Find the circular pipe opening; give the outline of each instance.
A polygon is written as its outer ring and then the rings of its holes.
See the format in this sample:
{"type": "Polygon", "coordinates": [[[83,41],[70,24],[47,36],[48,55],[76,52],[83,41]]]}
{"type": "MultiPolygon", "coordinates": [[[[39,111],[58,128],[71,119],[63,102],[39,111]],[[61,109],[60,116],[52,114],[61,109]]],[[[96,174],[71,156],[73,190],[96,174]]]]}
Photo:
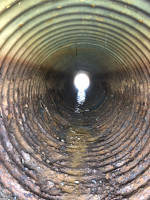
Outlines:
{"type": "Polygon", "coordinates": [[[79,73],[77,73],[74,79],[74,84],[76,88],[79,92],[84,92],[89,88],[90,84],[90,80],[87,74],[84,72],[81,73],[80,71],[79,73]]]}

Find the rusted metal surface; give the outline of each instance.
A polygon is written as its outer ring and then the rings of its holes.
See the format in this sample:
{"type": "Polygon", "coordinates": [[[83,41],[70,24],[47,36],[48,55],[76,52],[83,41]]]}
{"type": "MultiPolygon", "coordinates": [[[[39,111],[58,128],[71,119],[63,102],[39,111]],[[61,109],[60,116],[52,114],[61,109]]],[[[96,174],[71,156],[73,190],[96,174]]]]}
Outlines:
{"type": "Polygon", "coordinates": [[[150,102],[149,98],[150,86],[150,2],[146,0],[100,0],[72,0],[0,0],[0,6],[0,200],[42,200],[46,199],[53,200],[67,200],[71,199],[78,200],[150,200],[150,102]],[[69,79],[77,69],[83,69],[90,74],[93,80],[93,87],[87,96],[87,103],[81,107],[79,114],[75,112],[76,104],[73,100],[75,95],[71,92],[69,79]]]}

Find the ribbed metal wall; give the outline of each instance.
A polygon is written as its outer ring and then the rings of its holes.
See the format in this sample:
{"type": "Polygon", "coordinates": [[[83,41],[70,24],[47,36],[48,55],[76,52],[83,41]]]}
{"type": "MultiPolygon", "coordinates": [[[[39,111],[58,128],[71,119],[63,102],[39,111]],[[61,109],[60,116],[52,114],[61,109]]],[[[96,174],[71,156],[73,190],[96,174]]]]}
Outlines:
{"type": "Polygon", "coordinates": [[[0,7],[0,199],[26,200],[49,199],[66,199],[96,200],[100,199],[113,200],[125,199],[142,200],[150,199],[150,131],[149,127],[150,119],[149,99],[150,83],[150,0],[144,0],[15,0],[0,0],[0,7]],[[107,97],[101,107],[87,113],[88,118],[93,117],[94,120],[86,135],[79,129],[72,128],[71,112],[64,108],[64,115],[60,115],[56,108],[58,103],[54,101],[54,96],[59,93],[47,94],[47,88],[54,90],[59,90],[63,89],[65,81],[63,74],[71,74],[78,69],[83,69],[100,77],[105,77],[104,80],[107,84],[108,90],[107,97]],[[80,137],[81,144],[74,139],[74,150],[71,149],[72,142],[71,138],[74,132],[80,137]],[[69,124],[66,141],[58,134],[69,124]],[[84,166],[80,166],[80,161],[75,159],[78,151],[84,162],[84,166]],[[41,101],[45,110],[39,110],[39,105],[41,101]],[[44,119],[40,117],[41,112],[45,112],[44,119]],[[89,133],[92,129],[94,133],[93,137],[89,133]],[[50,80],[46,79],[47,74],[50,74],[50,80]]]}

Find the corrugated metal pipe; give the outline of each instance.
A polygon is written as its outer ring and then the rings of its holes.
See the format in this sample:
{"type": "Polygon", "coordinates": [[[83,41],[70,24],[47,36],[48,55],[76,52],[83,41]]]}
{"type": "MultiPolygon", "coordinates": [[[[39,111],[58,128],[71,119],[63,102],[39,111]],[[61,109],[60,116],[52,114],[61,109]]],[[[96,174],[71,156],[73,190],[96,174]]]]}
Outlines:
{"type": "Polygon", "coordinates": [[[0,0],[0,200],[122,200],[150,200],[150,85],[150,0],[0,0]],[[90,77],[90,86],[84,93],[76,90],[73,83],[75,75],[80,72],[84,72],[90,77]]]}

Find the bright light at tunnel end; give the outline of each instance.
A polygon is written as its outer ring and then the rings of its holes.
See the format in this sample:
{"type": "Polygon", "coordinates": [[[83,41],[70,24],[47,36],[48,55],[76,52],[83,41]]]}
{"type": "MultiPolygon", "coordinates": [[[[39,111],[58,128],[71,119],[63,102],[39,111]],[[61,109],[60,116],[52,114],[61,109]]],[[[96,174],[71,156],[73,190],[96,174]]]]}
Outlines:
{"type": "Polygon", "coordinates": [[[77,74],[76,75],[74,79],[74,84],[78,91],[83,92],[87,90],[90,85],[90,81],[89,77],[86,73],[82,72],[81,72],[77,74]]]}

